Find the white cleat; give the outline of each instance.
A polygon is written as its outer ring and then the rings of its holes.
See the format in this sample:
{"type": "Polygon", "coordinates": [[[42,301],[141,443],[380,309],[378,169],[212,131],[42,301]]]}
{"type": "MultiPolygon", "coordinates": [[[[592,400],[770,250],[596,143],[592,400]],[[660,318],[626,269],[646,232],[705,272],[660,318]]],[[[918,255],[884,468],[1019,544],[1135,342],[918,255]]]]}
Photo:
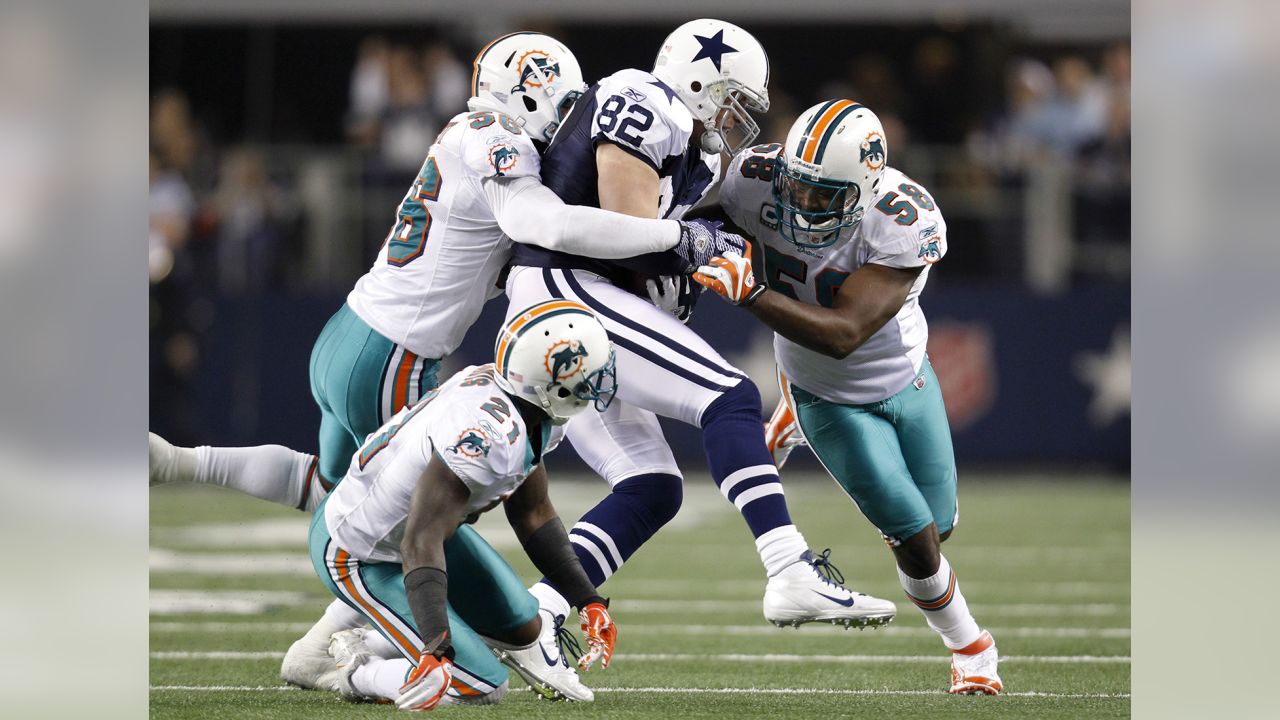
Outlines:
{"type": "Polygon", "coordinates": [[[948,693],[974,695],[997,695],[1004,689],[997,672],[998,655],[994,640],[989,632],[984,631],[977,640],[964,648],[952,651],[952,683],[948,693]]]}
{"type": "Polygon", "coordinates": [[[182,453],[193,453],[190,449],[176,447],[154,433],[149,433],[149,483],[152,487],[177,481],[190,482],[194,480],[194,458],[182,458],[182,453]]]}
{"type": "Polygon", "coordinates": [[[896,606],[891,602],[851,590],[842,585],[843,579],[827,559],[829,550],[818,556],[807,550],[801,557],[801,561],[794,563],[769,579],[763,602],[763,610],[766,620],[780,627],[795,626],[810,622],[824,622],[851,627],[876,627],[887,624],[896,617],[896,606]],[[835,580],[828,578],[824,571],[834,576],[835,580]]]}
{"type": "Polygon", "coordinates": [[[548,611],[540,609],[539,613],[542,619],[542,629],[537,641],[526,647],[517,647],[489,638],[483,638],[498,659],[525,680],[535,692],[546,699],[591,702],[594,698],[593,692],[580,681],[578,674],[561,652],[558,641],[558,636],[564,620],[563,616],[553,616],[548,611]]]}
{"type": "Polygon", "coordinates": [[[360,692],[352,685],[351,678],[357,668],[366,663],[374,655],[365,642],[364,637],[367,630],[363,627],[333,633],[328,649],[332,674],[324,676],[319,681],[330,684],[325,689],[337,691],[345,698],[356,701],[380,701],[382,698],[373,698],[360,692]]]}
{"type": "Polygon", "coordinates": [[[329,651],[331,639],[317,640],[312,638],[310,633],[291,645],[282,662],[280,673],[280,678],[287,683],[304,689],[328,691],[337,690],[336,681],[338,671],[333,657],[329,651]]]}

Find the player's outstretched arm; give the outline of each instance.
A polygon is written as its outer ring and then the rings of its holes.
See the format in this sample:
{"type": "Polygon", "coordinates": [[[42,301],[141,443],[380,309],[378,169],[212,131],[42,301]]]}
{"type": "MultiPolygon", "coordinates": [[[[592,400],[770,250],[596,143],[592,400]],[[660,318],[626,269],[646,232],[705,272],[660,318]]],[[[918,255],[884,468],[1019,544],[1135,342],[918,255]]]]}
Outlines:
{"type": "Polygon", "coordinates": [[[508,520],[533,564],[572,605],[578,608],[582,623],[582,629],[589,648],[579,661],[579,667],[585,671],[597,659],[601,659],[601,668],[608,668],[616,641],[617,630],[607,610],[608,601],[599,596],[572,548],[568,536],[548,495],[545,467],[540,464],[504,503],[508,520]]]}
{"type": "Polygon", "coordinates": [[[734,304],[748,307],[753,314],[777,333],[807,348],[834,358],[844,358],[856,350],[900,310],[920,272],[922,267],[902,269],[874,264],[865,265],[846,278],[838,290],[832,308],[803,303],[776,292],[768,292],[766,287],[756,282],[750,258],[732,254],[714,259],[693,275],[695,280],[734,304]]]}
{"type": "Polygon", "coordinates": [[[449,630],[447,603],[447,575],[443,544],[453,533],[463,517],[470,492],[438,456],[433,456],[426,470],[420,478],[412,496],[401,547],[405,586],[408,602],[425,646],[414,671],[401,688],[397,705],[403,709],[430,710],[442,699],[450,684],[453,652],[449,630]]]}

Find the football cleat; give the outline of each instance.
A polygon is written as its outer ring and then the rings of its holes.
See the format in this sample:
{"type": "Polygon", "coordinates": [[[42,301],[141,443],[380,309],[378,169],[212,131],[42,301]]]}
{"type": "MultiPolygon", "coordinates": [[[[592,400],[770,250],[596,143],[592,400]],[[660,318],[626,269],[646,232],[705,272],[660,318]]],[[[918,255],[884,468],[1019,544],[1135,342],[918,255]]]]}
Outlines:
{"type": "Polygon", "coordinates": [[[352,683],[351,679],[357,668],[366,663],[373,654],[365,642],[364,636],[367,631],[364,627],[333,633],[328,650],[333,668],[333,674],[324,676],[320,680],[330,684],[325,689],[337,691],[345,698],[356,701],[376,701],[382,699],[368,696],[356,690],[352,683]]]}
{"type": "Polygon", "coordinates": [[[829,563],[829,549],[817,556],[807,549],[799,561],[790,565],[769,579],[764,596],[763,609],[766,620],[780,627],[795,626],[810,622],[824,622],[851,627],[876,627],[887,624],[896,617],[896,606],[891,602],[851,590],[843,586],[843,578],[837,569],[829,563]]]}
{"type": "Polygon", "coordinates": [[[545,699],[590,702],[595,698],[593,692],[581,682],[576,671],[571,666],[560,646],[560,639],[565,616],[553,616],[544,609],[538,612],[542,618],[542,629],[537,640],[529,646],[521,647],[507,644],[487,637],[483,638],[498,659],[525,680],[536,693],[545,699]]]}
{"type": "Polygon", "coordinates": [[[994,640],[989,632],[983,631],[978,639],[964,648],[952,651],[951,686],[949,690],[950,694],[985,695],[997,695],[1004,689],[997,672],[998,655],[994,640]]]}
{"type": "Polygon", "coordinates": [[[331,639],[315,640],[310,633],[291,645],[282,662],[280,670],[280,678],[288,684],[305,689],[331,691],[336,689],[336,677],[338,671],[333,658],[329,651],[331,639]]]}
{"type": "Polygon", "coordinates": [[[192,453],[190,449],[176,447],[154,433],[149,433],[149,483],[152,487],[177,481],[190,482],[194,480],[195,463],[193,458],[182,458],[181,453],[192,453]]]}

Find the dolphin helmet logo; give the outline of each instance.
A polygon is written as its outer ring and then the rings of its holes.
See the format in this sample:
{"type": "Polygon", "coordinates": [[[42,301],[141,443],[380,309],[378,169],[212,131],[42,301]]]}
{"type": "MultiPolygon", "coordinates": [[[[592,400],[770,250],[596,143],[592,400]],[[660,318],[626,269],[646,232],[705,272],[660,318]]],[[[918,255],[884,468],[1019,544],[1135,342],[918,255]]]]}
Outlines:
{"type": "Polygon", "coordinates": [[[553,346],[548,353],[548,370],[553,380],[558,381],[570,376],[582,367],[582,359],[588,357],[588,352],[581,342],[574,340],[572,341],[561,341],[553,346]]]}
{"type": "Polygon", "coordinates": [[[927,263],[932,264],[938,261],[941,257],[941,251],[938,238],[936,236],[921,244],[918,257],[922,259],[927,263]]]}
{"type": "Polygon", "coordinates": [[[482,455],[487,456],[490,450],[490,445],[485,437],[477,429],[469,428],[463,432],[456,443],[448,449],[454,452],[472,458],[478,457],[482,455]]]}
{"type": "Polygon", "coordinates": [[[885,147],[883,138],[877,131],[868,134],[861,144],[860,155],[860,161],[864,163],[869,170],[876,171],[883,167],[885,162],[885,147]]]}
{"type": "Polygon", "coordinates": [[[511,93],[526,92],[532,88],[543,88],[542,80],[544,76],[549,86],[559,76],[560,70],[558,61],[551,58],[543,51],[534,50],[527,53],[520,59],[521,74],[517,85],[512,88],[511,93]],[[535,69],[541,71],[542,75],[538,74],[535,69]]]}

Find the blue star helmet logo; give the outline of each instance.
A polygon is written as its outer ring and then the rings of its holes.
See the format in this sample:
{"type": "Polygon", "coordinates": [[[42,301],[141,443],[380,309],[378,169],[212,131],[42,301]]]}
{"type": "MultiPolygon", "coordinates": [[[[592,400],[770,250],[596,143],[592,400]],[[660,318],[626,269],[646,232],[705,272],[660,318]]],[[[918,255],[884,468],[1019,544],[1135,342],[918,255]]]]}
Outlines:
{"type": "Polygon", "coordinates": [[[588,353],[581,343],[573,341],[563,348],[551,354],[552,364],[552,370],[551,375],[554,380],[559,380],[569,375],[581,365],[579,359],[587,357],[588,353]]]}
{"type": "Polygon", "coordinates": [[[694,38],[700,43],[700,49],[694,57],[691,62],[696,62],[701,59],[710,59],[718,72],[721,71],[722,56],[727,53],[740,52],[723,42],[724,28],[708,38],[694,34],[694,38]]]}

